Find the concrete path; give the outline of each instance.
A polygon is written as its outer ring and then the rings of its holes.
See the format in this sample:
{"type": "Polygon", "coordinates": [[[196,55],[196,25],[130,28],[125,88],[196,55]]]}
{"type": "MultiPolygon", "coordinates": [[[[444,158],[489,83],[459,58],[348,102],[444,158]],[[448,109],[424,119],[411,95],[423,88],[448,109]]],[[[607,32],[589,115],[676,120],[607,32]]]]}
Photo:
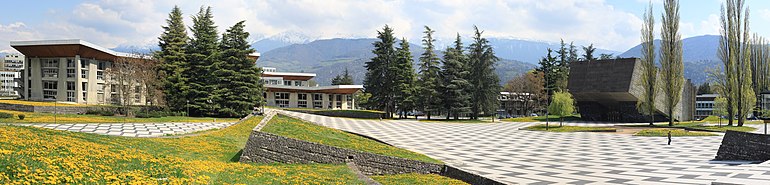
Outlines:
{"type": "Polygon", "coordinates": [[[172,135],[184,134],[207,130],[224,128],[234,124],[236,122],[222,122],[212,123],[214,122],[194,123],[176,122],[174,123],[90,123],[68,124],[14,124],[14,125],[38,127],[59,130],[99,134],[104,135],[135,137],[158,137],[172,135]]]}
{"type": "Polygon", "coordinates": [[[637,137],[629,135],[604,133],[553,133],[517,130],[522,127],[540,123],[500,123],[476,124],[421,122],[406,120],[370,120],[338,118],[283,111],[281,112],[307,120],[320,125],[366,135],[403,148],[422,153],[445,162],[450,165],[474,172],[489,178],[512,184],[709,184],[715,181],[724,182],[742,182],[751,184],[757,182],[770,182],[770,171],[761,171],[770,168],[770,163],[737,165],[720,164],[712,161],[721,142],[722,136],[700,137],[675,137],[671,146],[666,145],[666,137],[637,137]]]}

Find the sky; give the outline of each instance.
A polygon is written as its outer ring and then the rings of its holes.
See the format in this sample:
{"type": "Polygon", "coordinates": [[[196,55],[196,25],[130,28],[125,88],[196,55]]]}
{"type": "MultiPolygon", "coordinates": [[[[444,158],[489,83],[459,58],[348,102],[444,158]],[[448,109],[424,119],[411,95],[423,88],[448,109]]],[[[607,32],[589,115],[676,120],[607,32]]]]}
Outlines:
{"type": "MultiPolygon", "coordinates": [[[[394,28],[397,37],[403,37],[413,42],[420,42],[425,25],[435,30],[438,42],[449,43],[457,33],[465,37],[472,36],[474,24],[484,31],[484,36],[557,42],[562,39],[581,45],[593,44],[597,47],[622,52],[638,44],[643,15],[649,0],[413,0],[250,0],[186,1],[176,0],[162,1],[140,0],[36,0],[32,1],[11,1],[3,3],[4,7],[0,14],[0,52],[15,52],[9,45],[9,41],[52,39],[82,39],[109,48],[121,46],[139,46],[157,45],[157,39],[172,7],[178,5],[182,9],[187,26],[191,26],[191,17],[203,6],[211,6],[216,24],[221,32],[239,21],[246,20],[246,28],[251,34],[250,40],[254,41],[282,33],[300,33],[315,38],[352,38],[373,37],[386,24],[394,28]]],[[[724,0],[680,0],[680,32],[683,38],[708,34],[713,35],[719,34],[720,7],[724,0]]],[[[770,38],[770,0],[747,0],[747,6],[750,10],[750,21],[751,31],[770,38]]],[[[652,0],[652,7],[659,29],[663,5],[662,0],[652,0]]]]}

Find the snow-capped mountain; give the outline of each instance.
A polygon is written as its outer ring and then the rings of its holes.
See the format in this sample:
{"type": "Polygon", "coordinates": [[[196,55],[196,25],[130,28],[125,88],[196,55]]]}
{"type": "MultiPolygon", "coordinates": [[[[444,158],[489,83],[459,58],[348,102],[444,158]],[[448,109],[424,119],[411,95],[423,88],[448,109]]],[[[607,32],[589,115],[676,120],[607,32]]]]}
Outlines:
{"type": "Polygon", "coordinates": [[[317,40],[318,37],[312,36],[302,33],[294,31],[288,31],[284,32],[264,38],[252,43],[252,48],[256,49],[258,52],[262,53],[278,48],[294,44],[305,44],[317,40]]]}

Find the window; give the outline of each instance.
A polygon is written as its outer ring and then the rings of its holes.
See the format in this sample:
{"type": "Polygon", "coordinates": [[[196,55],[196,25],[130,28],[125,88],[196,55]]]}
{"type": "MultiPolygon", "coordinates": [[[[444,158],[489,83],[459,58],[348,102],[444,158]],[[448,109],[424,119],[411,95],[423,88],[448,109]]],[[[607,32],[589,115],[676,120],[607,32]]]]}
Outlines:
{"type": "Polygon", "coordinates": [[[307,101],[298,101],[298,107],[303,108],[307,108],[307,101]]]}
{"type": "Polygon", "coordinates": [[[99,103],[103,103],[104,101],[104,93],[98,93],[97,96],[97,100],[99,103]]]}
{"type": "Polygon", "coordinates": [[[285,80],[283,82],[284,87],[285,86],[291,86],[291,81],[285,80]]]}
{"type": "Polygon", "coordinates": [[[313,94],[313,100],[316,101],[322,101],[322,94],[313,94]]]}
{"type": "Polygon", "coordinates": [[[75,67],[75,63],[73,59],[67,59],[67,66],[65,67],[69,68],[73,68],[75,67]]]}
{"type": "Polygon", "coordinates": [[[43,68],[42,70],[41,68],[43,77],[56,78],[58,77],[58,69],[48,68],[43,68]]]}
{"type": "Polygon", "coordinates": [[[104,80],[103,75],[104,77],[103,71],[98,71],[96,72],[97,78],[96,76],[97,80],[104,80]]]}
{"type": "Polygon", "coordinates": [[[141,93],[142,91],[142,86],[135,86],[134,93],[141,93]]]}
{"type": "Polygon", "coordinates": [[[113,84],[109,87],[111,87],[111,93],[117,93],[118,88],[117,87],[115,84],[113,84]]]}
{"type": "Polygon", "coordinates": [[[105,87],[103,83],[98,83],[96,89],[97,93],[103,93],[105,89],[105,87]]]}
{"type": "Polygon", "coordinates": [[[82,91],[87,91],[88,87],[87,89],[88,86],[88,83],[86,82],[82,82],[82,86],[81,87],[82,91]]]}
{"type": "Polygon", "coordinates": [[[74,91],[76,89],[75,84],[75,82],[66,82],[67,86],[67,90],[70,91],[74,91]]]}
{"type": "Polygon", "coordinates": [[[57,92],[56,90],[44,90],[43,93],[43,98],[46,100],[56,100],[57,92]]]}
{"type": "Polygon", "coordinates": [[[269,83],[267,84],[272,85],[277,85],[278,84],[278,80],[269,80],[269,83]]]}
{"type": "Polygon", "coordinates": [[[98,61],[97,69],[100,70],[104,70],[106,65],[106,62],[102,61],[98,61]]]}
{"type": "Polygon", "coordinates": [[[67,78],[76,78],[76,69],[67,69],[67,78]]]}
{"type": "Polygon", "coordinates": [[[298,94],[298,107],[307,108],[307,94],[298,94]]]}
{"type": "Polygon", "coordinates": [[[289,103],[289,93],[281,92],[276,92],[275,95],[275,104],[279,107],[288,107],[289,103]]]}
{"type": "Polygon", "coordinates": [[[58,68],[58,60],[54,59],[41,59],[42,67],[45,68],[58,68]]]}
{"type": "Polygon", "coordinates": [[[137,93],[134,93],[134,103],[138,104],[141,103],[141,94],[137,93]]]}
{"type": "Polygon", "coordinates": [[[307,100],[307,94],[298,94],[298,100],[307,100]]]}
{"type": "Polygon", "coordinates": [[[86,60],[80,60],[80,64],[82,69],[88,69],[89,62],[86,60]]]}
{"type": "Polygon", "coordinates": [[[294,85],[297,86],[302,86],[302,81],[294,81],[294,85]]]}
{"type": "Polygon", "coordinates": [[[75,102],[75,92],[72,92],[68,91],[67,94],[67,101],[71,102],[75,102]]]}
{"type": "Polygon", "coordinates": [[[57,88],[58,82],[56,81],[43,81],[43,89],[47,89],[56,90],[57,88]]]}
{"type": "Polygon", "coordinates": [[[81,70],[81,78],[87,79],[88,77],[88,70],[81,70]]]}

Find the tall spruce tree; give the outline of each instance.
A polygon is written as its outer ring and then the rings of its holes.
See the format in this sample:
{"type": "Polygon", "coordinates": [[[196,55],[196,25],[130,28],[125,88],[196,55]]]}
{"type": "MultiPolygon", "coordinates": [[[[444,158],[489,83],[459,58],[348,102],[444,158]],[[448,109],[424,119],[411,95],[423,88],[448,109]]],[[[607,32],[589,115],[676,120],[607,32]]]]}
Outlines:
{"type": "Polygon", "coordinates": [[[216,116],[219,108],[218,104],[212,103],[216,95],[212,93],[216,88],[215,80],[211,74],[212,65],[220,59],[219,54],[219,40],[218,35],[211,11],[211,7],[204,8],[202,6],[196,16],[192,16],[193,26],[190,28],[193,35],[186,50],[189,63],[189,70],[185,70],[185,77],[189,79],[188,83],[190,87],[187,97],[189,101],[189,108],[192,115],[205,116],[216,116]]]}
{"type": "Polygon", "coordinates": [[[442,84],[440,80],[440,76],[439,59],[434,50],[435,49],[433,44],[434,40],[432,36],[435,31],[430,29],[428,26],[425,26],[424,37],[423,35],[422,43],[424,51],[420,57],[418,89],[419,89],[418,98],[418,106],[423,110],[427,117],[427,119],[431,119],[431,114],[441,109],[441,103],[440,89],[442,84]]]}
{"type": "Polygon", "coordinates": [[[371,96],[368,101],[370,106],[376,109],[383,110],[386,114],[386,118],[391,118],[393,113],[395,110],[395,100],[393,71],[391,66],[396,63],[397,55],[394,45],[396,41],[393,35],[393,30],[386,24],[381,31],[378,31],[378,35],[377,37],[379,40],[373,43],[374,48],[372,51],[375,56],[364,64],[367,71],[364,81],[364,87],[366,92],[371,93],[371,96]]]}
{"type": "Polygon", "coordinates": [[[596,59],[596,57],[594,55],[595,49],[597,48],[593,47],[593,44],[590,44],[590,45],[586,47],[582,47],[584,51],[584,53],[582,59],[584,61],[589,61],[587,62],[595,61],[596,59]]]}
{"type": "Polygon", "coordinates": [[[211,74],[215,79],[217,86],[213,94],[216,94],[215,98],[215,102],[221,107],[218,116],[233,117],[241,117],[249,114],[255,106],[261,105],[262,101],[262,85],[260,80],[260,74],[261,70],[255,66],[255,60],[248,57],[251,53],[256,52],[251,47],[248,41],[249,33],[244,30],[244,21],[240,21],[230,28],[223,34],[220,46],[222,53],[222,60],[216,62],[213,68],[215,69],[211,74]]]}
{"type": "Polygon", "coordinates": [[[460,115],[469,111],[470,107],[468,106],[470,97],[466,91],[469,85],[467,78],[470,73],[467,68],[466,63],[467,59],[463,52],[463,47],[459,33],[454,42],[454,47],[447,47],[443,54],[443,67],[441,73],[442,82],[443,84],[441,90],[443,96],[442,101],[443,108],[447,111],[446,119],[450,119],[450,116],[454,116],[455,119],[458,119],[460,115]]]}
{"type": "Polygon", "coordinates": [[[654,29],[654,18],[652,14],[652,5],[651,1],[644,15],[644,23],[641,32],[642,47],[641,52],[642,53],[641,60],[642,74],[640,84],[644,88],[643,91],[642,96],[637,103],[638,110],[642,113],[649,116],[649,124],[653,126],[654,120],[654,116],[656,112],[655,103],[655,98],[657,87],[656,83],[657,75],[657,68],[655,65],[654,29]]]}
{"type": "Polygon", "coordinates": [[[332,80],[332,85],[353,85],[354,81],[347,68],[345,68],[344,73],[340,75],[335,76],[332,80]]]}
{"type": "Polygon", "coordinates": [[[539,62],[540,67],[535,70],[539,73],[542,73],[545,81],[543,85],[545,90],[549,100],[551,94],[552,96],[552,92],[560,91],[558,84],[561,76],[558,63],[557,58],[552,55],[553,51],[552,49],[548,48],[547,53],[539,62]]]}
{"type": "Polygon", "coordinates": [[[669,118],[669,126],[673,126],[673,123],[676,118],[674,114],[675,107],[678,105],[681,98],[682,89],[684,81],[683,74],[682,49],[681,35],[679,33],[679,5],[678,0],[666,0],[664,3],[664,12],[662,16],[661,41],[660,51],[661,61],[661,69],[660,69],[662,84],[662,93],[664,93],[664,108],[669,118]]]}
{"type": "Polygon", "coordinates": [[[161,84],[165,98],[166,105],[173,110],[177,111],[184,110],[186,96],[190,89],[188,85],[188,79],[184,74],[188,67],[187,57],[184,50],[187,46],[188,38],[181,10],[176,5],[169,14],[169,18],[166,20],[167,25],[162,27],[164,31],[159,38],[159,43],[160,51],[155,53],[156,56],[160,61],[158,72],[161,79],[161,84]]]}
{"type": "Polygon", "coordinates": [[[471,99],[471,119],[477,119],[481,113],[488,114],[493,114],[499,106],[498,98],[500,91],[499,78],[495,72],[495,63],[500,60],[495,55],[494,50],[487,39],[482,37],[483,32],[479,30],[477,26],[474,26],[475,34],[474,32],[473,42],[468,48],[468,57],[470,65],[470,77],[469,77],[472,88],[471,99]]]}
{"type": "Polygon", "coordinates": [[[392,65],[391,69],[393,77],[395,98],[397,109],[399,114],[399,118],[406,118],[406,113],[409,111],[414,109],[417,103],[417,97],[415,96],[416,88],[415,80],[416,79],[412,64],[413,62],[413,57],[410,51],[408,42],[406,39],[402,39],[396,51],[397,57],[395,65],[392,65]]]}

